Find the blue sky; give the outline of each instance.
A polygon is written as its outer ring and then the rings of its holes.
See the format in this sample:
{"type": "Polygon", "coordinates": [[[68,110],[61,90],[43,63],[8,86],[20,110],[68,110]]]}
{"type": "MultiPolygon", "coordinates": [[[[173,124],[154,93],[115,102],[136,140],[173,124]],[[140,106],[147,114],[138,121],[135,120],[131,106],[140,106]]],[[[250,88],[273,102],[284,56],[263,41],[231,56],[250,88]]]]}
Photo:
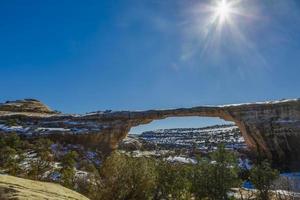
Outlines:
{"type": "MultiPolygon", "coordinates": [[[[187,107],[198,105],[235,103],[300,97],[300,2],[296,0],[279,1],[275,0],[243,0],[235,7],[240,13],[231,14],[230,19],[220,27],[209,23],[212,13],[205,11],[206,6],[215,5],[213,0],[185,0],[144,0],[78,1],[74,0],[34,1],[9,0],[0,2],[0,101],[28,98],[35,98],[44,102],[52,108],[70,113],[82,113],[90,111],[110,109],[115,110],[141,110],[157,108],[187,107]]],[[[174,123],[174,126],[183,126],[187,124],[199,124],[197,120],[187,118],[174,123]]]]}

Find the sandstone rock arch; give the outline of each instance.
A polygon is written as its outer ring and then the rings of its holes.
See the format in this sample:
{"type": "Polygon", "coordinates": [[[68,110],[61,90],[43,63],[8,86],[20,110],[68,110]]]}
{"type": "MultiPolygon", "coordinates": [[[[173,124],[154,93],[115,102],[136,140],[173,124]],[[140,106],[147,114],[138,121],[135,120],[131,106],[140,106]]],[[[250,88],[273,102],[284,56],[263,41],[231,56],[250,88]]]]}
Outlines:
{"type": "MultiPolygon", "coordinates": [[[[0,124],[12,119],[19,121],[23,129],[19,130],[21,134],[30,134],[36,136],[47,135],[61,139],[66,139],[87,145],[100,147],[107,150],[111,150],[115,149],[120,141],[126,137],[131,127],[149,123],[155,120],[164,119],[170,117],[199,116],[202,117],[218,117],[227,121],[232,121],[239,127],[244,138],[250,149],[261,154],[274,162],[274,164],[284,168],[294,169],[300,167],[300,99],[278,101],[246,104],[215,106],[202,106],[189,108],[185,108],[161,110],[135,111],[105,112],[96,112],[83,115],[79,115],[61,114],[50,110],[38,101],[29,99],[0,104],[0,124]]],[[[5,130],[10,130],[8,126],[5,130]]]]}
{"type": "Polygon", "coordinates": [[[274,164],[280,167],[291,169],[300,167],[299,159],[300,153],[300,127],[300,100],[287,100],[285,101],[279,101],[248,104],[217,106],[200,107],[165,110],[148,111],[143,113],[136,113],[132,114],[132,125],[148,123],[154,120],[167,118],[168,117],[190,116],[211,117],[218,117],[225,120],[234,122],[239,128],[246,143],[250,149],[273,161],[274,164]]]}

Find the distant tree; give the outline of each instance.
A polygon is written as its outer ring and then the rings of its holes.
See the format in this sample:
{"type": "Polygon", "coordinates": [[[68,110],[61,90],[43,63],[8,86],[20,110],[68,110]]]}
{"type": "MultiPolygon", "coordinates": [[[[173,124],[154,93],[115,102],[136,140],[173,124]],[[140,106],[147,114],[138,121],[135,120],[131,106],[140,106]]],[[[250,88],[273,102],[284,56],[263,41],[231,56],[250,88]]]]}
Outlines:
{"type": "Polygon", "coordinates": [[[94,164],[88,160],[81,160],[79,163],[79,167],[80,167],[79,169],[87,172],[96,173],[98,172],[97,167],[94,165],[96,164],[94,164]]]}
{"type": "Polygon", "coordinates": [[[71,151],[67,153],[62,157],[61,162],[62,167],[60,171],[61,177],[61,182],[65,187],[72,188],[74,187],[75,175],[75,168],[76,160],[78,157],[78,156],[77,152],[73,151],[71,151]]]}
{"type": "Polygon", "coordinates": [[[275,179],[279,177],[279,172],[276,170],[271,168],[270,164],[266,161],[264,161],[254,166],[250,171],[250,180],[258,191],[258,199],[261,200],[269,200],[271,199],[270,192],[272,185],[272,184],[275,179]]]}
{"type": "Polygon", "coordinates": [[[211,194],[212,199],[227,199],[227,194],[229,190],[233,187],[238,186],[240,182],[238,178],[238,173],[237,160],[235,155],[231,152],[226,150],[224,146],[225,145],[219,145],[217,151],[213,152],[211,157],[212,157],[213,162],[214,160],[216,162],[212,164],[213,178],[213,183],[215,190],[216,191],[211,194]]]}
{"type": "Polygon", "coordinates": [[[15,133],[11,133],[9,134],[3,134],[0,140],[0,168],[7,173],[13,175],[17,175],[21,173],[22,172],[21,170],[20,163],[24,158],[22,149],[20,147],[22,143],[19,136],[15,133]]]}
{"type": "Polygon", "coordinates": [[[6,144],[5,143],[4,134],[0,134],[0,149],[4,147],[6,144]]]}
{"type": "Polygon", "coordinates": [[[34,148],[34,145],[27,140],[21,140],[20,150],[21,149],[24,151],[29,150],[34,148]]]}
{"type": "Polygon", "coordinates": [[[198,164],[194,167],[193,180],[193,191],[195,195],[196,199],[200,199],[207,198],[213,200],[219,200],[228,199],[227,195],[230,189],[239,185],[238,173],[238,169],[236,165],[236,159],[233,153],[226,150],[222,144],[215,152],[211,154],[211,160],[203,159],[198,161],[198,164]]]}
{"type": "Polygon", "coordinates": [[[132,157],[122,154],[116,152],[106,159],[102,166],[100,170],[101,182],[100,190],[99,194],[98,199],[115,200],[137,200],[141,199],[146,200],[151,199],[155,188],[156,180],[155,162],[151,159],[145,158],[136,158],[132,157]]]}
{"type": "Polygon", "coordinates": [[[51,153],[51,147],[52,141],[48,139],[44,138],[41,138],[34,141],[33,147],[33,151],[36,155],[34,158],[30,159],[30,167],[28,170],[28,177],[35,180],[40,180],[45,179],[47,178],[47,174],[50,174],[50,170],[52,169],[51,163],[53,162],[53,157],[51,153]]]}
{"type": "Polygon", "coordinates": [[[75,151],[71,151],[67,153],[62,157],[61,162],[62,167],[74,167],[76,163],[76,159],[78,158],[78,153],[75,151]]]}
{"type": "Polygon", "coordinates": [[[38,153],[39,154],[41,152],[47,152],[45,151],[51,152],[51,146],[53,143],[50,139],[46,138],[40,138],[34,141],[34,151],[38,153]]]}
{"type": "Polygon", "coordinates": [[[21,145],[21,141],[19,136],[15,133],[9,133],[11,134],[7,134],[4,140],[6,146],[8,146],[16,150],[18,150],[21,145]]]}
{"type": "Polygon", "coordinates": [[[48,152],[40,152],[37,156],[37,157],[30,160],[30,167],[28,171],[28,175],[30,179],[31,178],[35,180],[38,180],[47,179],[47,171],[49,175],[52,168],[51,163],[53,162],[53,158],[51,154],[48,152]]]}
{"type": "Polygon", "coordinates": [[[212,179],[211,181],[212,175],[211,165],[209,161],[210,160],[202,159],[197,161],[199,162],[193,167],[192,186],[192,192],[194,193],[195,197],[195,199],[199,200],[208,197],[208,192],[210,191],[212,184],[212,179]]]}
{"type": "Polygon", "coordinates": [[[75,187],[76,191],[82,194],[83,194],[90,199],[100,199],[102,198],[98,198],[102,196],[101,192],[101,181],[100,177],[98,173],[90,173],[86,176],[88,177],[82,177],[76,178],[75,183],[75,187]]]}
{"type": "Polygon", "coordinates": [[[170,163],[166,161],[160,160],[157,164],[157,184],[154,199],[182,200],[191,198],[191,185],[190,176],[191,166],[187,164],[179,163],[170,163]]]}
{"type": "Polygon", "coordinates": [[[16,150],[8,146],[4,146],[6,147],[1,148],[0,153],[0,167],[7,173],[15,176],[21,173],[20,161],[21,159],[18,154],[16,150]]]}

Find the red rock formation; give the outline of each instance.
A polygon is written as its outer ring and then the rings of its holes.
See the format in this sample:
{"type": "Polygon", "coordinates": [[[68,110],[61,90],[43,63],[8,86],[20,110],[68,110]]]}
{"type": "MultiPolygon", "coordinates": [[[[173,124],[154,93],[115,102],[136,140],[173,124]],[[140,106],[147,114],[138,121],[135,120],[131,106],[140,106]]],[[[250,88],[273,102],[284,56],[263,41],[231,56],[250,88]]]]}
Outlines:
{"type": "Polygon", "coordinates": [[[18,132],[25,134],[35,136],[45,135],[62,140],[66,139],[75,143],[80,143],[101,148],[107,150],[115,149],[120,141],[126,137],[131,127],[149,123],[154,120],[162,119],[170,117],[191,116],[219,117],[225,120],[235,122],[240,129],[243,136],[250,149],[268,158],[281,167],[288,168],[300,167],[300,99],[288,100],[248,104],[217,106],[204,106],[198,107],[163,110],[107,112],[97,112],[84,115],[71,115],[55,113],[39,102],[35,100],[25,100],[0,104],[0,129],[7,131],[12,131],[18,126],[4,125],[13,120],[20,126],[18,132]]]}

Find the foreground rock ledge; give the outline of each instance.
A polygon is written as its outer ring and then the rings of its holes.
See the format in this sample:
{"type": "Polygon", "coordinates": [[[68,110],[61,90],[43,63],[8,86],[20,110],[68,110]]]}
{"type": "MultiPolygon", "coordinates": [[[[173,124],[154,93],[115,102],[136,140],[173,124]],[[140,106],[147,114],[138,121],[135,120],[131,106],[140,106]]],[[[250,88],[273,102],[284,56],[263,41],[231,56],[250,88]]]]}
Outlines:
{"type": "Polygon", "coordinates": [[[89,199],[78,193],[57,184],[29,180],[15,177],[6,175],[0,175],[0,199],[3,200],[42,200],[81,200],[89,200],[89,199]]]}
{"type": "Polygon", "coordinates": [[[0,131],[8,132],[12,131],[31,137],[37,137],[45,135],[54,139],[65,140],[69,142],[83,144],[92,147],[97,147],[108,152],[116,148],[119,142],[126,137],[132,127],[149,123],[155,120],[171,117],[196,116],[209,117],[217,117],[225,120],[234,122],[239,128],[249,148],[273,161],[274,164],[282,168],[295,170],[299,170],[300,166],[300,99],[295,99],[265,102],[215,106],[203,106],[188,108],[184,108],[161,110],[135,111],[125,111],[113,112],[109,111],[99,112],[95,112],[82,115],[63,114],[53,111],[39,101],[31,99],[26,100],[12,101],[0,104],[0,131]]]}

